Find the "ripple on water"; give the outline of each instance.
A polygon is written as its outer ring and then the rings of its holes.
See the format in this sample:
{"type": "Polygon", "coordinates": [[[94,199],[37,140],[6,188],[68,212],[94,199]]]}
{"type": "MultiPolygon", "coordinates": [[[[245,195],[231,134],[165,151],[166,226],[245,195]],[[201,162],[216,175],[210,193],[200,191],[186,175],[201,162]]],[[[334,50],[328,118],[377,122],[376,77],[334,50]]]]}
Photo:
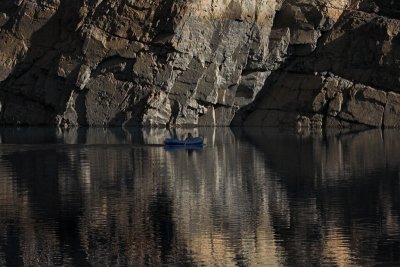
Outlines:
{"type": "MultiPolygon", "coordinates": [[[[397,145],[386,145],[380,134],[365,133],[328,136],[324,139],[264,130],[257,134],[256,130],[235,132],[224,128],[198,130],[211,142],[201,151],[168,151],[161,147],[129,146],[111,144],[143,144],[146,140],[159,141],[168,133],[162,131],[146,132],[137,141],[138,131],[110,131],[96,130],[60,133],[33,131],[27,146],[6,146],[0,152],[0,265],[121,265],[136,266],[185,265],[216,266],[336,265],[343,266],[354,265],[399,264],[400,224],[399,163],[396,153],[397,145]],[[35,139],[39,145],[53,140],[52,146],[35,145],[35,139]],[[40,138],[33,135],[40,132],[40,138]]],[[[29,135],[11,131],[15,140],[21,143],[29,135]]],[[[391,133],[391,141],[397,134],[391,133]]]]}

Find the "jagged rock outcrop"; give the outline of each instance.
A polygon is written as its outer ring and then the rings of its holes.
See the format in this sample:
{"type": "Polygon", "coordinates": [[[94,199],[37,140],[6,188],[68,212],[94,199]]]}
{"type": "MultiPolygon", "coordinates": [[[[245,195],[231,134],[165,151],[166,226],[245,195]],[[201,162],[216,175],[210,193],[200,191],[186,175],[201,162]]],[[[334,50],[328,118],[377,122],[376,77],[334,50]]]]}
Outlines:
{"type": "Polygon", "coordinates": [[[396,8],[389,12],[388,6],[397,7],[394,2],[353,1],[348,3],[340,16],[333,23],[329,23],[331,28],[326,31],[321,31],[316,46],[312,37],[308,41],[310,49],[301,55],[288,57],[286,64],[267,79],[263,93],[255,104],[238,117],[236,123],[250,126],[295,126],[308,128],[335,127],[398,127],[400,123],[398,100],[399,99],[400,71],[398,63],[400,58],[400,26],[400,21],[395,19],[397,13],[396,8]]]}
{"type": "Polygon", "coordinates": [[[399,75],[398,12],[400,5],[390,1],[352,0],[257,0],[241,1],[207,0],[203,1],[163,0],[128,0],[117,2],[109,0],[44,0],[8,0],[0,2],[0,99],[1,105],[0,124],[56,124],[65,126],[78,125],[149,125],[156,126],[189,125],[243,125],[321,127],[328,126],[343,127],[354,124],[374,126],[398,126],[397,115],[400,111],[398,91],[399,75]]]}

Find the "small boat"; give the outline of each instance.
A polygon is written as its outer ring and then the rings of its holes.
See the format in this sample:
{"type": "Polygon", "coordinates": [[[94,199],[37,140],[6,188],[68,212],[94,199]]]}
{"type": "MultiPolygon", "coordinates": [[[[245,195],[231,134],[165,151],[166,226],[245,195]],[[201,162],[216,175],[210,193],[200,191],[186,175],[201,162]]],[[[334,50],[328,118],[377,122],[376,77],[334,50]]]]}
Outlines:
{"type": "Polygon", "coordinates": [[[199,137],[195,137],[197,138],[193,138],[186,140],[181,140],[174,138],[168,138],[164,140],[164,144],[167,146],[201,146],[205,143],[204,142],[203,138],[199,137]]]}

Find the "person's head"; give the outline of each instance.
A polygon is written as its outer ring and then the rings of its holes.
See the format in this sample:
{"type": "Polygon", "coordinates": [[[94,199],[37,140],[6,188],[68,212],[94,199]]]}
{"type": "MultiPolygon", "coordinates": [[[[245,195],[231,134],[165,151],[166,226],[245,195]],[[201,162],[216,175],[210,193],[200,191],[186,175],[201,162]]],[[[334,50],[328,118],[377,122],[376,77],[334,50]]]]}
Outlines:
{"type": "Polygon", "coordinates": [[[189,132],[188,135],[189,138],[193,137],[192,136],[191,132],[189,132]]]}

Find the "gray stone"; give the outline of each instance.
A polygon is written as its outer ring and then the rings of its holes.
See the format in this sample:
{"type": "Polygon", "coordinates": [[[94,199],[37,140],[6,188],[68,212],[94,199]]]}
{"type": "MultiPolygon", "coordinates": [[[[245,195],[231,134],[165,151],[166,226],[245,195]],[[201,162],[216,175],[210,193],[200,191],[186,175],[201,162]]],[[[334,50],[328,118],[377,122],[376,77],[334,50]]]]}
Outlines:
{"type": "MultiPolygon", "coordinates": [[[[80,69],[79,62],[65,58],[66,57],[61,57],[58,65],[57,74],[59,77],[66,78],[75,70],[78,68],[80,69]]],[[[81,72],[80,75],[82,75],[81,72]]]]}
{"type": "Polygon", "coordinates": [[[147,99],[146,108],[143,116],[142,125],[149,126],[158,126],[167,125],[170,120],[171,112],[171,106],[170,101],[166,93],[162,92],[155,92],[147,99]]]}
{"type": "Polygon", "coordinates": [[[9,18],[7,14],[5,13],[0,13],[0,28],[2,27],[8,22],[9,18]]]}
{"type": "Polygon", "coordinates": [[[287,111],[271,110],[265,110],[259,109],[261,110],[257,110],[250,114],[244,123],[244,126],[249,127],[255,127],[253,126],[262,127],[287,127],[294,128],[297,126],[298,118],[298,113],[294,112],[287,111]]]}
{"type": "Polygon", "coordinates": [[[309,118],[306,116],[299,116],[301,115],[297,116],[297,128],[308,128],[309,130],[311,123],[310,118],[309,118]]]}
{"type": "Polygon", "coordinates": [[[323,125],[324,116],[321,114],[315,114],[311,117],[310,122],[310,128],[313,129],[322,129],[323,125]]]}
{"type": "Polygon", "coordinates": [[[294,45],[315,44],[320,36],[321,36],[321,33],[319,31],[315,30],[294,30],[296,31],[291,31],[290,44],[293,45],[294,45]]]}
{"type": "Polygon", "coordinates": [[[90,67],[86,65],[82,65],[80,68],[78,75],[77,80],[75,84],[80,90],[83,90],[88,82],[90,81],[91,75],[91,71],[90,67]]]}
{"type": "Polygon", "coordinates": [[[335,97],[330,101],[328,111],[328,115],[333,117],[337,115],[341,110],[343,102],[343,94],[341,93],[337,93],[335,97]]]}
{"type": "Polygon", "coordinates": [[[381,127],[383,122],[383,117],[385,108],[382,102],[377,102],[373,101],[376,95],[380,96],[378,92],[372,93],[365,93],[363,92],[373,90],[369,88],[361,89],[354,88],[348,92],[349,96],[344,102],[342,106],[342,111],[337,115],[342,119],[376,127],[381,127]],[[366,98],[365,99],[365,95],[373,94],[373,98],[366,98]],[[364,97],[360,98],[360,96],[364,96],[364,97]]]}
{"type": "Polygon", "coordinates": [[[398,128],[400,127],[400,94],[389,92],[387,95],[387,102],[385,107],[384,122],[383,122],[385,127],[398,128]]]}
{"type": "Polygon", "coordinates": [[[326,103],[327,103],[326,98],[326,93],[325,91],[321,91],[316,97],[314,100],[313,105],[313,111],[316,112],[322,112],[324,108],[326,103]]]}
{"type": "Polygon", "coordinates": [[[337,93],[338,92],[339,92],[341,87],[339,87],[339,79],[333,78],[330,77],[329,79],[328,77],[324,84],[324,88],[326,89],[326,95],[328,99],[333,99],[337,93]]]}

